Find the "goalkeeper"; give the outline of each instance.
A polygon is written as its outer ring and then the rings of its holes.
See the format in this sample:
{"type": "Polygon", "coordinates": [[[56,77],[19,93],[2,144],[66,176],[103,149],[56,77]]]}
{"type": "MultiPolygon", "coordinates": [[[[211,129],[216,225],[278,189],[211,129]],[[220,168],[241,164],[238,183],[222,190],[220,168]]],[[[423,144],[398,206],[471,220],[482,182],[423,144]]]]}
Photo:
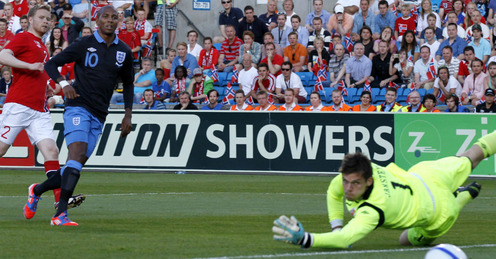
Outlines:
{"type": "Polygon", "coordinates": [[[294,217],[289,218],[282,216],[273,222],[274,239],[298,245],[304,248],[316,247],[333,248],[346,248],[379,227],[395,229],[407,229],[401,234],[399,242],[403,245],[412,245],[419,246],[428,245],[448,231],[455,222],[461,209],[479,194],[481,186],[475,182],[465,187],[460,187],[480,161],[496,153],[496,131],[479,139],[473,146],[458,157],[449,157],[434,161],[424,161],[413,166],[407,172],[392,163],[385,167],[375,165],[365,156],[359,153],[345,155],[340,169],[341,173],[331,181],[327,194],[327,200],[330,222],[333,232],[321,233],[311,233],[305,232],[300,222],[294,217]],[[354,217],[343,227],[343,197],[346,197],[346,207],[354,217]]]}

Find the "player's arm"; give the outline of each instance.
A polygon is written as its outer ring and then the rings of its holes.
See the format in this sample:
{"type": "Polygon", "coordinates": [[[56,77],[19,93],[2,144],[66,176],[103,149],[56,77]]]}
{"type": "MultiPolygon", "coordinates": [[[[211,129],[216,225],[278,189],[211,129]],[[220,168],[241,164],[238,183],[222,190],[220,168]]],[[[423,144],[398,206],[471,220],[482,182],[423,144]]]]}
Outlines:
{"type": "Polygon", "coordinates": [[[126,59],[120,71],[120,76],[123,83],[123,95],[125,111],[125,115],[122,121],[121,132],[121,137],[127,136],[130,132],[132,128],[131,118],[132,116],[132,109],[134,94],[134,87],[133,80],[134,82],[133,74],[134,70],[133,69],[133,58],[132,54],[129,49],[126,54],[126,59]]]}
{"type": "Polygon", "coordinates": [[[28,63],[20,60],[15,57],[13,51],[9,49],[4,49],[0,51],[0,64],[7,66],[23,69],[33,70],[37,70],[41,72],[44,70],[43,63],[39,62],[35,63],[28,63]]]}
{"type": "Polygon", "coordinates": [[[340,174],[334,178],[331,182],[328,189],[327,194],[327,203],[329,220],[332,230],[336,230],[342,228],[343,226],[344,209],[343,204],[344,190],[342,184],[342,175],[340,174]]]}

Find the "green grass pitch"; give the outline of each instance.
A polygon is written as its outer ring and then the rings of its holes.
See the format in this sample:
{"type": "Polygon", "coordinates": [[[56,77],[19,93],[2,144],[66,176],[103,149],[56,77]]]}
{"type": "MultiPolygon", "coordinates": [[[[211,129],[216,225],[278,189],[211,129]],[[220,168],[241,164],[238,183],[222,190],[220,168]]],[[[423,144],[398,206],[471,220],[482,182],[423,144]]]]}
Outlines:
{"type": "MultiPolygon", "coordinates": [[[[0,175],[0,258],[140,258],[209,258],[213,257],[234,258],[396,258],[422,258],[428,248],[417,249],[401,247],[397,241],[401,231],[380,229],[353,245],[352,249],[340,250],[310,249],[303,250],[296,246],[273,241],[271,230],[273,220],[282,214],[295,215],[309,232],[329,232],[325,195],[331,176],[236,175],[214,174],[189,174],[183,175],[152,173],[109,173],[83,172],[76,191],[87,195],[87,200],[82,206],[69,211],[70,219],[80,223],[79,227],[50,227],[50,219],[54,212],[52,193],[47,193],[40,202],[36,216],[30,220],[23,219],[22,208],[26,200],[28,184],[42,181],[44,177],[41,171],[1,170],[0,175]]],[[[496,253],[496,180],[478,180],[483,186],[480,196],[465,207],[454,227],[435,243],[451,243],[462,247],[470,258],[493,258],[496,253]]]]}

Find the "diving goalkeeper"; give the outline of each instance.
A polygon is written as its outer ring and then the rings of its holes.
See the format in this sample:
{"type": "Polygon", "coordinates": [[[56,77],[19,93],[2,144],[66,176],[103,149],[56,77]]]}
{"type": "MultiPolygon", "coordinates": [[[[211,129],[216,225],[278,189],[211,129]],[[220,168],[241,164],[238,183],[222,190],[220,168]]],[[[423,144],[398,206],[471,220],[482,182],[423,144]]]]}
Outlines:
{"type": "Polygon", "coordinates": [[[399,242],[403,245],[410,245],[421,246],[431,244],[434,240],[447,232],[454,224],[462,208],[479,194],[481,186],[475,182],[465,187],[460,187],[480,161],[496,153],[496,131],[481,138],[469,149],[459,156],[448,157],[434,161],[426,161],[416,164],[406,172],[393,163],[383,167],[374,164],[365,156],[359,153],[345,155],[340,169],[341,173],[331,181],[327,194],[327,200],[330,222],[333,232],[323,233],[311,233],[305,232],[301,223],[294,217],[282,216],[274,221],[274,239],[301,246],[303,248],[317,247],[330,248],[345,248],[361,239],[378,227],[382,227],[394,229],[407,229],[401,234],[399,242]],[[347,224],[343,226],[343,196],[347,207],[353,217],[347,224]]]}

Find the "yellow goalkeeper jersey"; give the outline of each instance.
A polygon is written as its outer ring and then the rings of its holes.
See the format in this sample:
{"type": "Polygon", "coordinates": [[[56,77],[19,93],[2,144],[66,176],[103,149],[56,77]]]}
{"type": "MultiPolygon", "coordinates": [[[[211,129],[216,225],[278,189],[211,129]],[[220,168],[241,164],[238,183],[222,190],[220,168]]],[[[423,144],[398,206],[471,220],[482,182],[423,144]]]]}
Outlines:
{"type": "MultiPolygon", "coordinates": [[[[314,240],[312,247],[345,248],[364,237],[375,229],[382,226],[387,228],[402,229],[419,226],[427,226],[433,222],[434,210],[433,194],[422,179],[416,174],[408,173],[391,162],[387,167],[382,167],[372,163],[374,183],[365,193],[360,201],[351,201],[345,200],[346,206],[353,217],[340,231],[318,234],[313,234],[314,240]]],[[[327,194],[327,200],[330,222],[342,222],[344,210],[343,206],[344,190],[342,184],[342,175],[340,174],[331,181],[327,194]]]]}

